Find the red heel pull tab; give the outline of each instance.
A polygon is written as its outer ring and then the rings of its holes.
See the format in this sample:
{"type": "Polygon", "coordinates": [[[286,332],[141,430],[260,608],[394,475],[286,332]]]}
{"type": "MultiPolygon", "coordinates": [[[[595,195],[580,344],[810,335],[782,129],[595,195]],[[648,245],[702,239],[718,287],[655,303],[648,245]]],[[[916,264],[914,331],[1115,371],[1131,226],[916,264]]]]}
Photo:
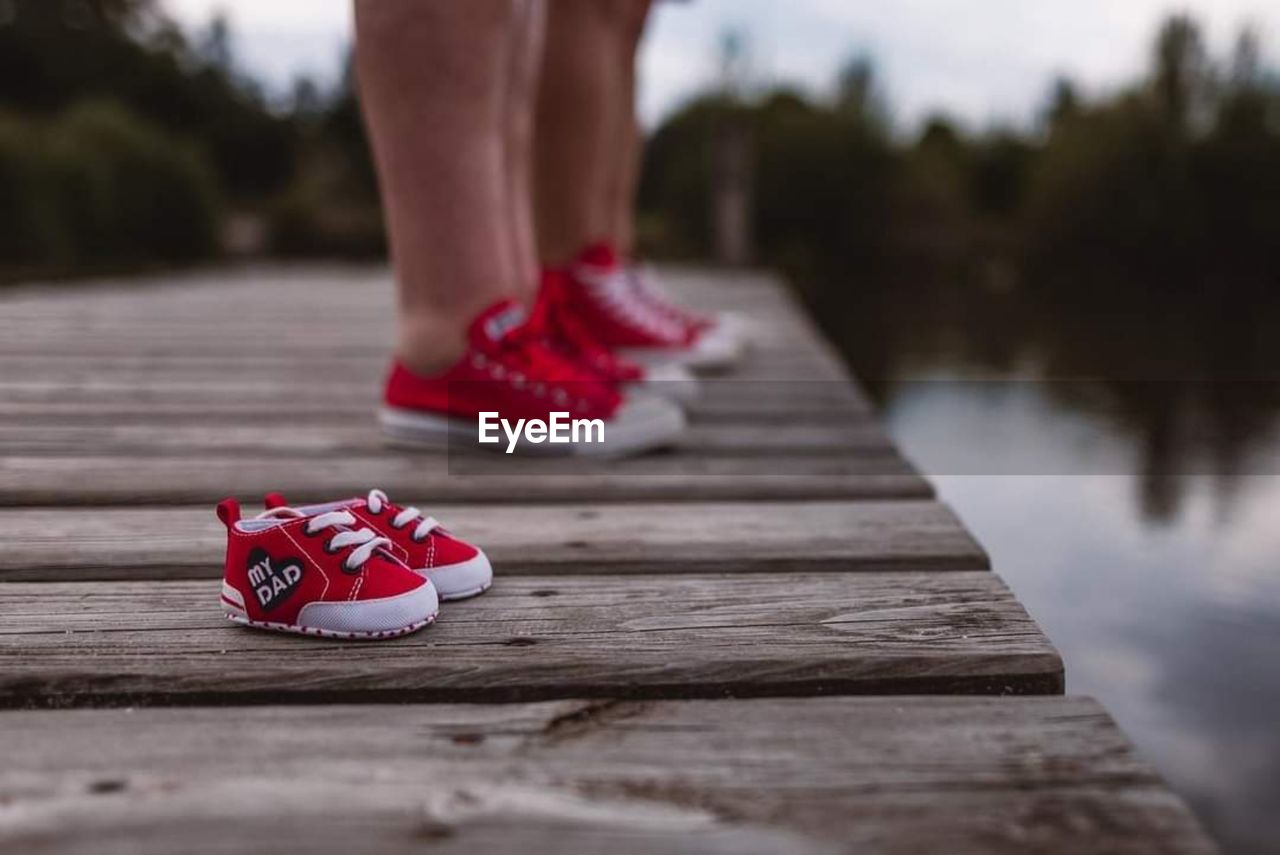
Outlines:
{"type": "Polygon", "coordinates": [[[218,517],[228,529],[237,523],[241,518],[240,506],[237,500],[229,497],[218,503],[216,507],[216,512],[218,517]]]}
{"type": "Polygon", "coordinates": [[[265,508],[269,510],[287,506],[287,502],[284,496],[278,492],[269,492],[264,497],[264,502],[265,508]]]}

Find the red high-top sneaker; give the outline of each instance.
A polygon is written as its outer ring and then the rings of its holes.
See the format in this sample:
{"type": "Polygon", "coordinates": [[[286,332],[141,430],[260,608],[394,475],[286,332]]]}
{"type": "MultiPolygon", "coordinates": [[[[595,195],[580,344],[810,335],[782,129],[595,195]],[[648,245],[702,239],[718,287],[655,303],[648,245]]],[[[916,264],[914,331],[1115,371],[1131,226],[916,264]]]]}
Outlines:
{"type": "Polygon", "coordinates": [[[716,318],[699,316],[678,307],[635,270],[624,266],[611,246],[605,242],[587,247],[567,269],[566,288],[568,308],[600,343],[622,356],[648,365],[671,362],[697,369],[711,371],[729,368],[740,359],[745,349],[745,341],[737,327],[716,318]]]}
{"type": "Polygon", "coordinates": [[[346,639],[384,639],[413,632],[433,621],[439,608],[436,591],[428,580],[410,570],[392,555],[393,542],[361,524],[355,515],[343,509],[308,517],[284,506],[247,520],[241,519],[239,505],[233,498],[218,504],[217,513],[229,533],[221,603],[227,617],[234,622],[263,629],[346,639]]]}
{"type": "Polygon", "coordinates": [[[593,372],[606,381],[623,388],[643,390],[681,403],[687,403],[696,399],[699,391],[696,378],[683,366],[675,363],[657,363],[644,365],[619,357],[598,341],[569,306],[567,275],[564,271],[549,269],[544,270],[531,321],[545,334],[548,345],[562,355],[593,372]]]}
{"type": "Polygon", "coordinates": [[[528,452],[616,456],[669,445],[677,439],[685,427],[684,412],[666,400],[620,390],[596,374],[548,348],[541,329],[529,323],[522,308],[512,300],[498,302],[476,318],[468,330],[468,349],[459,361],[445,371],[428,377],[414,373],[397,361],[388,379],[380,419],[387,434],[396,440],[443,446],[451,440],[478,446],[483,415],[491,429],[486,435],[492,440],[496,432],[501,441],[481,446],[496,450],[512,448],[528,452]],[[524,433],[509,444],[496,425],[499,420],[514,425],[519,421],[557,422],[563,427],[573,421],[598,421],[602,430],[582,432],[591,440],[559,444],[524,433]]]}
{"type": "MultiPolygon", "coordinates": [[[[442,601],[464,599],[482,593],[492,585],[493,573],[489,560],[481,550],[450,533],[432,517],[424,517],[417,508],[392,504],[383,491],[374,488],[364,497],[355,497],[324,504],[293,507],[306,517],[345,509],[367,526],[392,541],[401,551],[400,556],[411,569],[430,580],[442,601]]],[[[268,493],[264,499],[265,506],[270,509],[288,506],[281,493],[268,493]]]]}

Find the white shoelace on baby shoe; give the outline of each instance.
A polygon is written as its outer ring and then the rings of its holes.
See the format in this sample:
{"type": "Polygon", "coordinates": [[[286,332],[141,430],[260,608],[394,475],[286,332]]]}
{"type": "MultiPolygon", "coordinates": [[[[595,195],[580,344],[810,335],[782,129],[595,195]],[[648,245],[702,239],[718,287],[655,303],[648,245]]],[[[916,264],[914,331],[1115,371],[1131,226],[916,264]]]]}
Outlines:
{"type": "MultiPolygon", "coordinates": [[[[390,521],[393,528],[400,529],[404,528],[416,520],[420,520],[411,535],[412,539],[416,542],[422,542],[435,530],[443,526],[432,517],[423,515],[417,507],[405,507],[390,521]]],[[[372,489],[367,496],[367,504],[371,512],[375,514],[380,513],[385,505],[390,504],[390,500],[384,492],[378,489],[372,489]]]]}
{"type": "MultiPolygon", "coordinates": [[[[391,540],[366,527],[357,529],[350,528],[358,523],[357,518],[347,510],[338,510],[316,515],[307,520],[305,530],[308,535],[314,535],[327,528],[339,529],[337,533],[330,538],[325,547],[326,551],[335,553],[346,547],[355,547],[343,561],[343,568],[348,571],[360,570],[378,548],[393,549],[393,544],[391,540]]],[[[270,510],[258,515],[255,519],[294,518],[305,516],[289,506],[270,510]]]]}

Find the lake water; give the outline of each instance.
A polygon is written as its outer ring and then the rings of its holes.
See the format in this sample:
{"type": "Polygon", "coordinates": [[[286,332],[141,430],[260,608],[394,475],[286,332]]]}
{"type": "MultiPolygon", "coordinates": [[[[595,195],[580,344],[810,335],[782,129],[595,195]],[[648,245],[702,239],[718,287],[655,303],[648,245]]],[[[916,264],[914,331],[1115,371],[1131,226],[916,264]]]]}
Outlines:
{"type": "Polygon", "coordinates": [[[1185,798],[1228,853],[1280,852],[1280,475],[1279,384],[1279,312],[1225,302],[1210,289],[1128,296],[1120,306],[1104,289],[1074,298],[946,284],[850,288],[820,303],[828,329],[881,404],[893,436],[989,550],[994,565],[1064,654],[1068,692],[1098,697],[1150,761],[1185,798]]]}

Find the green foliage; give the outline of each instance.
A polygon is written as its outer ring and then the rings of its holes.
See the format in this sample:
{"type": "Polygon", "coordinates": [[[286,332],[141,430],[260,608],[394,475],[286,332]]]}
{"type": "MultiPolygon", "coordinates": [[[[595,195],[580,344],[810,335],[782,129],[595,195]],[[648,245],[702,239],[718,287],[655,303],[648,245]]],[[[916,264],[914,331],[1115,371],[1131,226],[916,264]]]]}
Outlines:
{"type": "Polygon", "coordinates": [[[51,122],[9,117],[0,122],[0,194],[11,201],[0,211],[0,267],[30,266],[62,269],[159,261],[180,262],[206,257],[216,250],[222,210],[213,174],[197,148],[173,138],[115,104],[99,102],[79,105],[51,122]]]}
{"type": "Polygon", "coordinates": [[[1057,126],[1032,176],[1026,214],[1026,233],[1032,248],[1048,255],[1087,261],[1122,262],[1142,257],[1149,250],[1159,248],[1161,260],[1173,269],[1195,260],[1202,228],[1187,152],[1165,134],[1162,116],[1138,101],[1130,100],[1087,111],[1057,126]]]}
{"type": "Polygon", "coordinates": [[[378,257],[385,254],[386,239],[375,170],[356,96],[350,61],[341,86],[327,101],[316,103],[314,110],[299,110],[303,155],[290,188],[269,207],[270,251],[283,256],[315,256],[378,257]]]}
{"type": "Polygon", "coordinates": [[[771,259],[793,268],[865,268],[873,261],[888,236],[886,215],[896,170],[895,160],[880,130],[859,112],[816,105],[790,93],[776,93],[755,110],[754,132],[757,146],[755,189],[755,241],[762,258],[771,259]]]}
{"type": "Polygon", "coordinates": [[[881,128],[844,99],[836,106],[811,102],[793,92],[777,91],[750,107],[718,95],[694,100],[653,134],[646,149],[639,199],[643,241],[649,251],[671,256],[709,256],[712,250],[711,197],[720,139],[725,135],[745,135],[749,142],[754,243],[763,261],[800,268],[867,263],[885,238],[885,207],[896,164],[881,128]]]}
{"type": "Polygon", "coordinates": [[[1107,266],[1129,270],[1138,282],[1157,282],[1160,288],[1205,286],[1209,274],[1229,276],[1235,287],[1275,279],[1278,257],[1273,232],[1280,213],[1280,85],[1258,67],[1256,41],[1245,33],[1227,75],[1207,57],[1198,28],[1190,19],[1175,16],[1162,28],[1153,51],[1152,68],[1145,83],[1108,101],[1055,112],[1047,142],[1031,172],[1022,224],[1030,259],[1047,267],[1107,266]]]}
{"type": "Polygon", "coordinates": [[[840,73],[831,103],[788,92],[765,93],[749,100],[711,96],[694,101],[657,130],[651,140],[641,184],[642,236],[650,252],[705,256],[711,254],[712,190],[718,136],[731,129],[748,136],[753,157],[750,179],[753,238],[759,261],[786,267],[803,279],[810,274],[916,264],[956,266],[997,290],[1015,287],[1027,268],[1042,286],[1077,291],[1084,282],[1131,278],[1135,288],[1196,289],[1215,283],[1274,285],[1280,266],[1280,243],[1273,234],[1280,219],[1280,76],[1263,67],[1257,36],[1246,31],[1228,62],[1211,58],[1195,21],[1175,15],[1155,37],[1145,78],[1108,98],[1090,101],[1067,80],[1054,81],[1040,132],[1023,134],[1006,128],[974,135],[942,116],[928,120],[914,140],[888,134],[871,63],[858,57],[840,73]]]}
{"type": "Polygon", "coordinates": [[[0,25],[0,105],[25,114],[51,116],[83,100],[111,100],[127,106],[133,113],[179,136],[196,140],[206,151],[227,192],[236,199],[254,199],[283,189],[290,182],[298,155],[297,128],[289,118],[272,114],[250,82],[238,78],[229,64],[225,25],[215,21],[202,54],[191,46],[176,27],[148,0],[9,0],[13,18],[0,25]]]}
{"type": "Polygon", "coordinates": [[[642,226],[640,237],[650,251],[670,257],[707,257],[712,253],[711,201],[714,132],[727,122],[734,121],[741,111],[723,97],[709,96],[694,101],[666,122],[649,139],[644,151],[638,198],[642,226]]]}
{"type": "Polygon", "coordinates": [[[32,124],[9,115],[0,115],[0,199],[5,200],[0,206],[0,265],[30,265],[46,259],[62,259],[67,255],[66,238],[61,226],[53,196],[47,192],[51,185],[50,162],[32,124]]]}

